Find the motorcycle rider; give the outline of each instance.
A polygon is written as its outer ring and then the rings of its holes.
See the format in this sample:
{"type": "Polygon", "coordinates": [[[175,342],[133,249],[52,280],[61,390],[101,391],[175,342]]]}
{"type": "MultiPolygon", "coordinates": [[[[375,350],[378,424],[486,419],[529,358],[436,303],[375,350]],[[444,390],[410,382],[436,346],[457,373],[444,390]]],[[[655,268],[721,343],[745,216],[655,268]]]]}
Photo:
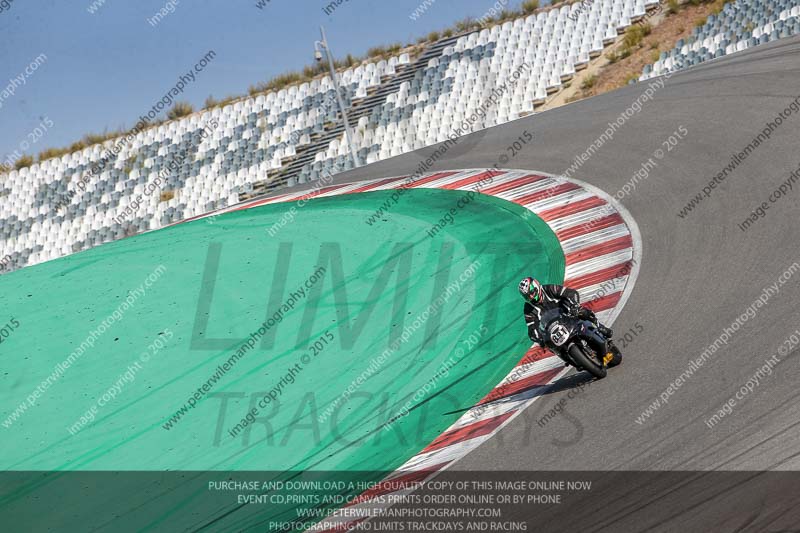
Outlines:
{"type": "MultiPolygon", "coordinates": [[[[613,357],[608,366],[614,366],[620,362],[620,352],[611,339],[613,331],[609,328],[599,323],[596,316],[591,310],[580,305],[580,297],[578,291],[561,285],[543,285],[537,280],[531,277],[526,277],[521,280],[518,286],[518,290],[525,301],[524,314],[530,340],[544,347],[544,340],[539,330],[540,320],[543,312],[552,308],[559,307],[565,312],[582,320],[590,321],[597,329],[600,334],[605,337],[608,350],[613,357]]],[[[562,357],[566,366],[571,364],[568,360],[562,357]]]]}

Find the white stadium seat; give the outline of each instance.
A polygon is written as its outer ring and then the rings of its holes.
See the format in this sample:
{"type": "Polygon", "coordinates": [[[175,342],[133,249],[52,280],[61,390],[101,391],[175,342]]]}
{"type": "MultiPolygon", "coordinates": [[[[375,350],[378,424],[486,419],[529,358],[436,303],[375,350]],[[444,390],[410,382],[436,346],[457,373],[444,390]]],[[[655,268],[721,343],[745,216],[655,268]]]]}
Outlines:
{"type": "MultiPolygon", "coordinates": [[[[101,162],[112,141],[8,173],[0,189],[6,196],[0,207],[0,257],[12,256],[12,270],[71,253],[123,236],[157,228],[237,201],[244,195],[257,194],[271,187],[305,183],[352,166],[332,80],[324,76],[281,90],[246,98],[146,130],[124,145],[119,158],[88,178],[85,191],[77,189],[77,181],[101,162]],[[158,179],[163,185],[133,212],[133,200],[158,179]]],[[[646,15],[647,9],[658,4],[658,0],[596,0],[590,3],[566,5],[429,44],[416,58],[407,53],[345,69],[340,75],[341,97],[350,109],[354,146],[360,164],[371,163],[445,140],[468,119],[472,130],[492,126],[532,112],[611,43],[620,39],[618,33],[646,15]],[[493,88],[506,85],[508,89],[494,106],[489,99],[493,88]]],[[[642,80],[799,31],[800,0],[750,0],[727,3],[720,14],[709,16],[707,24],[643,71],[642,80]],[[736,16],[745,11],[753,17],[736,16]]]]}

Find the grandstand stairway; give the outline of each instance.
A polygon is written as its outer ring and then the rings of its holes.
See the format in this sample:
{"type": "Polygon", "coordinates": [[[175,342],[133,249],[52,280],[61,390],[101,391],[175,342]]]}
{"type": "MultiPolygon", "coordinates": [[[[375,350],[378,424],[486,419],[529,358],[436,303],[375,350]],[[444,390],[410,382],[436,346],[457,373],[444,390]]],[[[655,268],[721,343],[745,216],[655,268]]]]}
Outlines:
{"type": "MultiPolygon", "coordinates": [[[[143,130],[6,173],[0,209],[0,256],[3,273],[161,227],[285,187],[314,181],[324,185],[328,177],[353,167],[331,79],[323,75],[305,82],[235,100],[177,119],[151,125],[143,130]]],[[[658,5],[658,0],[595,0],[589,3],[563,5],[419,46],[416,58],[405,50],[387,59],[367,61],[340,72],[342,94],[352,120],[353,142],[360,164],[368,164],[446,141],[455,128],[483,107],[492,88],[510,79],[526,64],[530,68],[473,123],[473,129],[489,128],[530,114],[551,95],[563,89],[563,84],[630,26],[658,5]]],[[[735,0],[672,50],[643,71],[640,81],[800,32],[800,0],[735,0]]]]}
{"type": "MultiPolygon", "coordinates": [[[[410,81],[421,71],[427,67],[430,60],[441,55],[444,49],[455,44],[462,35],[447,37],[426,46],[414,62],[407,64],[402,64],[395,67],[396,72],[395,76],[385,76],[380,85],[370,90],[370,94],[363,98],[354,98],[348,94],[344,101],[350,100],[351,104],[348,110],[348,117],[352,130],[356,130],[356,125],[361,118],[370,116],[375,109],[386,103],[387,96],[397,92],[402,83],[410,81]]],[[[312,143],[297,148],[297,153],[287,165],[268,175],[267,179],[253,184],[251,190],[240,192],[238,200],[242,201],[269,193],[277,189],[305,182],[300,175],[304,167],[313,165],[316,154],[325,149],[331,141],[342,136],[344,129],[342,118],[337,106],[336,121],[322,133],[312,138],[312,143]]],[[[357,155],[360,166],[366,163],[366,149],[361,149],[357,155]]],[[[348,170],[353,168],[348,155],[340,171],[348,170]]]]}

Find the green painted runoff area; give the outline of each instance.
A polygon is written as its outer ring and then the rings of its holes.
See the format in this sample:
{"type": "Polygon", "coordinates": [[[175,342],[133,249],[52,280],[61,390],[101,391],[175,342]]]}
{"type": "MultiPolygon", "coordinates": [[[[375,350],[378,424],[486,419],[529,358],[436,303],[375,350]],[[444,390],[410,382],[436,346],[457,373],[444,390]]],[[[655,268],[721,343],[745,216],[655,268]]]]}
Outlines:
{"type": "MultiPolygon", "coordinates": [[[[293,203],[273,204],[182,224],[108,244],[0,277],[4,316],[0,324],[14,318],[20,325],[0,345],[0,433],[3,470],[92,471],[176,471],[263,472],[266,479],[300,479],[304,472],[360,472],[353,480],[376,481],[423,449],[496,385],[529,347],[516,286],[520,277],[531,274],[548,283],[563,283],[565,260],[556,236],[542,220],[515,203],[479,194],[467,202],[464,191],[420,189],[407,191],[382,219],[370,225],[365,220],[390,198],[392,191],[319,198],[298,207],[293,203]]],[[[217,517],[215,529],[236,530],[256,523],[270,531],[265,516],[291,519],[297,508],[320,507],[312,504],[237,504],[236,492],[226,493],[225,505],[198,505],[204,498],[221,496],[207,489],[175,490],[167,495],[149,492],[132,483],[122,499],[109,497],[101,512],[80,498],[71,517],[86,529],[123,515],[140,529],[197,527],[217,517]]],[[[30,498],[56,491],[58,476],[32,484],[20,484],[0,493],[0,513],[21,514],[30,498]]],[[[362,490],[334,487],[330,493],[347,496],[362,490]]],[[[53,525],[42,512],[37,526],[53,525]]]]}

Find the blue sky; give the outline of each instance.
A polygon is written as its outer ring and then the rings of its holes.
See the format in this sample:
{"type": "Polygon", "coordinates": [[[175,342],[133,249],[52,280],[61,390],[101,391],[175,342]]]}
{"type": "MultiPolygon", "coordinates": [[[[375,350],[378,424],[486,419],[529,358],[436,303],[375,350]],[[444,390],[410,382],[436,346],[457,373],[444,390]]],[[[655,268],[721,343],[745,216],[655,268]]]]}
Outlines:
{"type": "MultiPolygon", "coordinates": [[[[296,70],[313,61],[313,42],[319,38],[319,26],[324,24],[335,56],[362,55],[372,46],[401,41],[410,43],[434,30],[440,30],[467,16],[479,18],[495,5],[495,0],[434,0],[425,13],[414,22],[409,15],[425,0],[345,0],[328,16],[322,10],[331,0],[271,0],[263,10],[256,7],[257,0],[214,1],[208,0],[178,0],[174,11],[154,27],[147,23],[169,0],[106,0],[93,15],[87,11],[90,3],[104,0],[0,0],[0,160],[5,160],[45,118],[53,126],[27,152],[38,153],[42,148],[66,146],[86,133],[131,126],[209,50],[216,51],[216,57],[185,91],[182,98],[200,108],[208,95],[245,94],[249,85],[289,70],[296,70]],[[47,60],[12,94],[2,92],[40,54],[46,54],[47,60]]],[[[515,8],[522,2],[511,0],[508,5],[515,8]]]]}

